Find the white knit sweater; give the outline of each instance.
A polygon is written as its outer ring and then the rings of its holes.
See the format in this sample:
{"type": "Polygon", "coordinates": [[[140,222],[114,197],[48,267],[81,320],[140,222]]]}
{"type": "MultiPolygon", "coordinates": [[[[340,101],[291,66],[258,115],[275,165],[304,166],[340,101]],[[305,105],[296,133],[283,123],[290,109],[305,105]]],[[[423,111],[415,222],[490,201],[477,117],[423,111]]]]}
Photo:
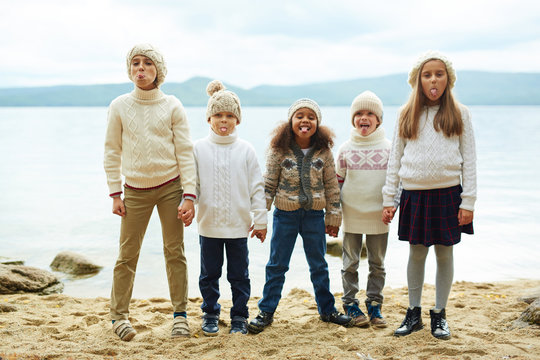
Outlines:
{"type": "Polygon", "coordinates": [[[461,208],[473,211],[476,199],[476,153],[473,129],[468,109],[464,106],[460,105],[464,126],[462,135],[448,138],[440,131],[435,131],[433,122],[439,106],[425,107],[420,116],[418,139],[409,140],[399,137],[399,120],[396,124],[385,185],[383,189],[384,206],[393,206],[393,198],[397,191],[400,178],[405,190],[422,190],[446,188],[461,184],[463,188],[461,208]]]}
{"type": "Polygon", "coordinates": [[[343,215],[343,231],[348,233],[365,234],[379,234],[388,232],[388,226],[383,223],[381,217],[383,207],[382,188],[385,182],[387,165],[392,142],[385,138],[385,133],[383,127],[378,127],[373,133],[367,136],[361,136],[356,129],[352,129],[350,139],[339,148],[337,159],[337,169],[338,181],[343,182],[341,193],[341,199],[343,215]]]}
{"type": "Polygon", "coordinates": [[[134,91],[120,96],[113,100],[109,107],[107,133],[106,131],[104,165],[110,194],[122,192],[122,184],[121,174],[124,175],[126,184],[138,188],[151,188],[162,184],[180,175],[182,186],[185,194],[195,194],[195,179],[196,175],[188,124],[183,106],[177,98],[171,95],[166,95],[158,89],[146,91],[135,87],[134,91]]]}
{"type": "Polygon", "coordinates": [[[211,130],[209,136],[194,142],[194,153],[197,171],[197,199],[198,205],[197,218],[199,234],[206,237],[221,238],[244,238],[248,236],[250,227],[253,223],[255,230],[265,229],[267,225],[267,214],[263,180],[261,172],[253,146],[244,140],[238,138],[236,130],[230,136],[219,136],[211,130]]]}

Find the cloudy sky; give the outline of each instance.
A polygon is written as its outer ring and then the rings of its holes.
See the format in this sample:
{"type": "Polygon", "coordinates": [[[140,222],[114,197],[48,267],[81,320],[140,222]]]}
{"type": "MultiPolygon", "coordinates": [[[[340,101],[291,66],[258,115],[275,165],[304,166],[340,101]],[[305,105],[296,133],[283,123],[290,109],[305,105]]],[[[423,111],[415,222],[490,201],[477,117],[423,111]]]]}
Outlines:
{"type": "Polygon", "coordinates": [[[212,77],[247,88],[263,84],[299,84],[366,77],[407,72],[418,55],[428,49],[438,49],[447,54],[458,70],[476,70],[522,72],[540,72],[540,1],[478,0],[429,1],[299,0],[228,0],[222,1],[184,0],[23,0],[15,1],[1,0],[0,22],[2,59],[0,88],[70,84],[119,83],[128,81],[125,68],[125,55],[134,43],[149,42],[161,49],[168,64],[169,74],[166,81],[184,81],[194,76],[212,77]]]}

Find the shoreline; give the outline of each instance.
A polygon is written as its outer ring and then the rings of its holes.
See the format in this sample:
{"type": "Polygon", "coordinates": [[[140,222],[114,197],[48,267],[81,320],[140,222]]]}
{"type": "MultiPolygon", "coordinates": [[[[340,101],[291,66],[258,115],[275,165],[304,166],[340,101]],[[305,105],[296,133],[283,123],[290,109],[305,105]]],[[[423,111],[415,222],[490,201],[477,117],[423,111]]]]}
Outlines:
{"type": "MultiPolygon", "coordinates": [[[[130,319],[138,334],[130,343],[122,342],[112,333],[109,312],[109,298],[81,298],[60,294],[41,296],[30,294],[0,295],[0,304],[17,310],[0,315],[0,358],[5,359],[143,359],[154,358],[161,359],[186,358],[234,360],[245,359],[369,359],[368,354],[373,359],[480,359],[486,357],[500,359],[534,359],[540,352],[540,327],[536,325],[513,329],[512,324],[529,305],[517,299],[532,289],[540,288],[540,280],[521,279],[513,281],[475,283],[464,281],[454,282],[447,309],[447,317],[453,337],[446,341],[432,338],[429,328],[429,309],[434,301],[434,285],[424,285],[422,314],[424,329],[402,338],[393,337],[393,332],[403,320],[408,302],[407,287],[384,289],[385,300],[382,313],[388,324],[386,329],[360,328],[346,328],[322,322],[319,318],[313,295],[304,290],[294,289],[281,299],[273,324],[258,335],[228,335],[230,300],[223,300],[219,336],[206,338],[200,329],[202,298],[189,298],[187,313],[192,337],[184,339],[170,339],[170,328],[172,324],[172,307],[169,300],[164,298],[133,299],[130,306],[130,319]]],[[[252,297],[248,303],[251,319],[257,314],[257,297],[252,297]]],[[[341,293],[335,293],[337,309],[341,310],[341,293]]],[[[362,304],[366,292],[362,291],[357,295],[362,304]]]]}

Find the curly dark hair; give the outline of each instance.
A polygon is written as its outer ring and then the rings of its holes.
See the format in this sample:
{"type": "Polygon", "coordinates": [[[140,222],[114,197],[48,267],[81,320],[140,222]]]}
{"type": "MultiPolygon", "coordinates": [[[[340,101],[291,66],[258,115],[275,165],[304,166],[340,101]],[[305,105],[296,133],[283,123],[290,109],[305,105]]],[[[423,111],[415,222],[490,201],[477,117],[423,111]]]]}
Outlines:
{"type": "MultiPolygon", "coordinates": [[[[292,145],[295,141],[294,134],[292,130],[292,121],[284,122],[278,125],[271,133],[272,137],[270,144],[270,148],[286,151],[291,148],[292,145]]],[[[311,138],[311,145],[315,150],[324,149],[331,149],[334,144],[333,140],[335,136],[334,132],[329,128],[323,125],[317,125],[317,129],[315,133],[311,138]]]]}

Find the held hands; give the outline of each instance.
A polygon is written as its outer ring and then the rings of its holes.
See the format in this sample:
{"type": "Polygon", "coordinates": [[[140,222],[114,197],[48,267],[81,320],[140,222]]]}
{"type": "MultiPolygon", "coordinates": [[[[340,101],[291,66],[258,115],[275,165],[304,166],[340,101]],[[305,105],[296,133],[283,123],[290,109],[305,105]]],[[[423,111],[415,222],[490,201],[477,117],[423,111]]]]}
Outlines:
{"type": "Polygon", "coordinates": [[[327,234],[332,237],[337,237],[339,232],[339,227],[335,226],[327,225],[325,230],[326,234],[327,234]]]}
{"type": "Polygon", "coordinates": [[[257,237],[260,241],[262,244],[266,238],[267,230],[268,229],[252,230],[254,229],[254,225],[252,225],[249,229],[248,233],[249,232],[251,232],[251,234],[250,238],[257,237]]]}
{"type": "Polygon", "coordinates": [[[181,219],[186,227],[188,227],[192,222],[194,218],[195,212],[193,201],[194,200],[188,199],[184,199],[178,208],[178,219],[181,219]]]}
{"type": "Polygon", "coordinates": [[[114,197],[113,200],[113,204],[112,213],[122,217],[124,217],[126,214],[125,206],[123,200],[120,198],[122,197],[114,197]]]}
{"type": "Polygon", "coordinates": [[[394,216],[397,209],[395,207],[389,206],[391,207],[384,207],[382,213],[382,219],[383,223],[387,225],[390,224],[394,216]]]}
{"type": "Polygon", "coordinates": [[[473,211],[471,211],[463,209],[459,209],[458,216],[458,222],[459,226],[463,226],[468,224],[472,222],[473,220],[473,211]]]}

